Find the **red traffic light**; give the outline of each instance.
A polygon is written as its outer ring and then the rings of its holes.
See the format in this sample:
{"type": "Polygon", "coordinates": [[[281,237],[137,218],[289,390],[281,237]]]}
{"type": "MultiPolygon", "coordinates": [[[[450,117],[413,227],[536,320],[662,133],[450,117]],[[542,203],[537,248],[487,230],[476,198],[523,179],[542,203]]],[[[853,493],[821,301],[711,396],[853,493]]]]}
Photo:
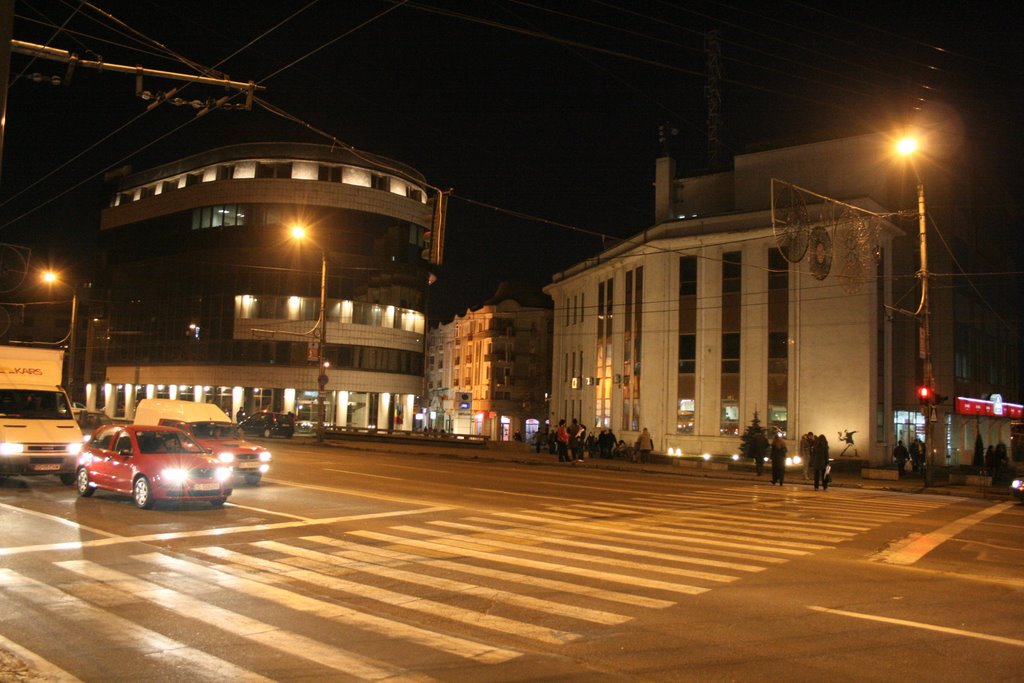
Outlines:
{"type": "Polygon", "coordinates": [[[933,397],[933,393],[930,387],[926,386],[921,386],[917,388],[917,392],[919,399],[922,403],[930,403],[933,397]]]}

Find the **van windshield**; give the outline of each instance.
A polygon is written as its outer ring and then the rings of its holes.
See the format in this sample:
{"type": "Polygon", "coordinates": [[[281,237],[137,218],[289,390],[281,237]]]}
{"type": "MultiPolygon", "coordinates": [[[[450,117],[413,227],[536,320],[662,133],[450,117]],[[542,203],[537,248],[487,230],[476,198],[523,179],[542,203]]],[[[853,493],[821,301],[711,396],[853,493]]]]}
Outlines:
{"type": "Polygon", "coordinates": [[[0,391],[0,415],[30,419],[61,420],[72,419],[73,414],[65,394],[59,391],[6,389],[0,391]]]}
{"type": "Polygon", "coordinates": [[[229,439],[238,438],[237,428],[232,423],[212,422],[195,422],[191,424],[192,432],[195,437],[203,439],[229,439]]]}

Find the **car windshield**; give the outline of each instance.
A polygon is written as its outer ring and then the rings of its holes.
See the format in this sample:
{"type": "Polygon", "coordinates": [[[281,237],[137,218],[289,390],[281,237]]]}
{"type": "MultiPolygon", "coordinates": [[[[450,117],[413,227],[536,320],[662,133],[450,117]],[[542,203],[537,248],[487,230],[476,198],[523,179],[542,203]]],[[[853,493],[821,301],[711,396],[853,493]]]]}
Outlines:
{"type": "Polygon", "coordinates": [[[196,422],[191,424],[192,432],[197,438],[206,439],[229,439],[238,437],[237,430],[235,426],[229,423],[217,422],[196,422]]]}
{"type": "Polygon", "coordinates": [[[49,390],[27,390],[7,389],[0,392],[0,414],[7,416],[34,419],[54,420],[71,419],[73,415],[65,394],[61,391],[49,390]]]}
{"type": "Polygon", "coordinates": [[[137,432],[137,439],[139,444],[140,452],[144,454],[167,453],[190,454],[199,454],[207,452],[204,448],[190,438],[187,434],[177,431],[148,430],[137,432]]]}

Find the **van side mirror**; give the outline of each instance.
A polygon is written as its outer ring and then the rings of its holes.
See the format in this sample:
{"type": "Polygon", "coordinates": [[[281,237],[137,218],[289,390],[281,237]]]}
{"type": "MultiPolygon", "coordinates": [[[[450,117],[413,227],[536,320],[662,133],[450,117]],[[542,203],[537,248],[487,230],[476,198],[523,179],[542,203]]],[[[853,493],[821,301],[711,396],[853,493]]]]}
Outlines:
{"type": "Polygon", "coordinates": [[[125,457],[129,457],[133,455],[133,450],[129,447],[127,448],[123,448],[118,451],[118,455],[125,457]]]}

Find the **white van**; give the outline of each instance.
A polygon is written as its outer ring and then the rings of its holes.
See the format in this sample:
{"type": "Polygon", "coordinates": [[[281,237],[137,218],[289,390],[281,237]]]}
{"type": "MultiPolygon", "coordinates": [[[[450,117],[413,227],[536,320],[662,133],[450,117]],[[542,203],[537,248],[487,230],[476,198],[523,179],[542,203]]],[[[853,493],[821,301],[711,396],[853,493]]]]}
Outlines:
{"type": "Polygon", "coordinates": [[[229,417],[217,405],[190,401],[163,399],[142,399],[136,408],[134,425],[172,426],[186,432],[203,446],[211,451],[223,461],[232,461],[236,475],[242,476],[247,484],[256,485],[269,469],[272,456],[270,452],[255,444],[245,441],[229,417]]]}
{"type": "Polygon", "coordinates": [[[8,476],[57,475],[66,486],[74,482],[78,457],[83,445],[82,433],[74,418],[71,402],[62,386],[63,350],[0,345],[0,481],[8,476]]]}

